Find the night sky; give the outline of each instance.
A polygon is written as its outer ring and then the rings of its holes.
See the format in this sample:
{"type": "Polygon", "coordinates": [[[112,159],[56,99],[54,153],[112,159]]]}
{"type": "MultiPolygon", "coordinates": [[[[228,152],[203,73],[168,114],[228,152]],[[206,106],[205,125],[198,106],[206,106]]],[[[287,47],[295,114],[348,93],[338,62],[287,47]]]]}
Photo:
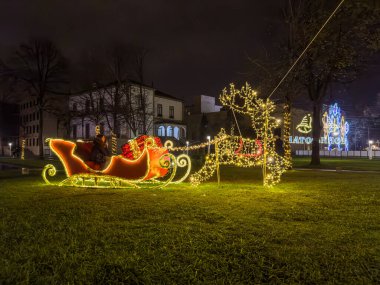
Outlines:
{"type": "MultiPolygon", "coordinates": [[[[272,42],[268,32],[282,27],[276,26],[280,19],[280,8],[284,1],[276,0],[236,0],[232,1],[214,0],[203,1],[155,0],[124,1],[84,0],[79,1],[71,0],[62,1],[50,0],[17,0],[11,1],[3,0],[0,5],[0,52],[3,57],[14,46],[32,36],[46,36],[56,42],[65,56],[73,62],[77,61],[82,51],[92,47],[99,47],[115,40],[140,45],[151,50],[147,59],[147,84],[153,82],[155,87],[163,91],[185,99],[189,103],[193,95],[204,94],[217,96],[221,89],[233,81],[246,80],[242,73],[247,71],[247,54],[253,56],[260,51],[270,48],[272,42]]],[[[346,103],[352,104],[358,100],[353,95],[360,93],[360,99],[370,103],[380,90],[380,73],[377,68],[373,68],[353,85],[337,88],[336,97],[346,97],[346,103]]]]}

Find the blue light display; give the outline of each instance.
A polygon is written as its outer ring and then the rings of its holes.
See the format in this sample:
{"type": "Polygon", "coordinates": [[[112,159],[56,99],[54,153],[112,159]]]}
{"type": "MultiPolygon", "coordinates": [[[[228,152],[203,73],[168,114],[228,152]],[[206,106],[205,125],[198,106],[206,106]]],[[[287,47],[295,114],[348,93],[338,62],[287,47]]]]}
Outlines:
{"type": "Polygon", "coordinates": [[[349,143],[347,137],[349,130],[349,125],[341,111],[341,109],[336,103],[329,106],[327,111],[323,115],[322,120],[324,133],[324,137],[327,142],[328,146],[328,150],[330,151],[335,148],[340,151],[345,150],[343,151],[348,151],[349,147],[349,143]]]}

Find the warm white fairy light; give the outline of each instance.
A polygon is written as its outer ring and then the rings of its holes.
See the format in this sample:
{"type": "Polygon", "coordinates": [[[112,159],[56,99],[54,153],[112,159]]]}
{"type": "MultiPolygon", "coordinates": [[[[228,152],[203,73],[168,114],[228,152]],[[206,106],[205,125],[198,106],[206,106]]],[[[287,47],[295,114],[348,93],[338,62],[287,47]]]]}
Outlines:
{"type": "Polygon", "coordinates": [[[275,139],[273,131],[281,122],[277,120],[272,115],[275,109],[275,105],[271,100],[259,98],[256,91],[253,90],[248,83],[241,90],[237,90],[233,84],[230,84],[230,90],[224,89],[220,97],[222,104],[230,108],[234,111],[251,117],[252,126],[256,134],[256,139],[243,138],[242,136],[227,135],[223,129],[214,139],[201,144],[183,148],[169,148],[172,150],[194,150],[207,147],[211,144],[215,145],[215,153],[207,154],[204,166],[190,177],[191,182],[196,185],[211,178],[214,173],[218,171],[220,165],[234,165],[240,167],[262,166],[263,172],[263,184],[266,186],[271,186],[279,182],[282,174],[285,170],[286,164],[285,159],[277,154],[275,150],[275,139]]]}

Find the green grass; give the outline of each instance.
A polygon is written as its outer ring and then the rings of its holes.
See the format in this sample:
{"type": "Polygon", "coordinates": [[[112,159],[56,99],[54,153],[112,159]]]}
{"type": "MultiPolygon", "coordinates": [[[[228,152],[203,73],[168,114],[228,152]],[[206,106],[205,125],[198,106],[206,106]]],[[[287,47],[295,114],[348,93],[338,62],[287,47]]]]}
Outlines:
{"type": "Polygon", "coordinates": [[[344,170],[368,171],[380,171],[380,159],[376,158],[376,159],[369,160],[368,158],[335,158],[321,157],[321,165],[317,166],[310,166],[310,157],[294,157],[293,160],[293,167],[298,168],[306,168],[329,169],[333,169],[340,168],[344,170]]]}
{"type": "Polygon", "coordinates": [[[257,169],[222,168],[222,187],[212,182],[194,188],[186,183],[160,190],[136,189],[132,190],[65,188],[43,185],[39,176],[15,176],[15,171],[0,171],[0,284],[32,283],[45,284],[112,284],[116,283],[133,284],[143,283],[150,284],[226,283],[233,284],[252,283],[355,284],[377,284],[380,280],[380,208],[379,191],[380,175],[372,173],[355,173],[292,171],[285,174],[281,184],[268,190],[261,187],[260,174],[257,169]]]}

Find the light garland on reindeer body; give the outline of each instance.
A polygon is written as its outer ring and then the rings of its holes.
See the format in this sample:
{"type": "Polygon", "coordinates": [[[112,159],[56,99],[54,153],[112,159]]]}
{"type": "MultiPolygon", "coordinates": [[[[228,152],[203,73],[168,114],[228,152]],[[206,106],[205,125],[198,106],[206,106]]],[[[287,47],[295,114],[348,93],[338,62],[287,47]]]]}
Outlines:
{"type": "Polygon", "coordinates": [[[197,185],[211,178],[216,171],[217,173],[219,182],[219,165],[233,165],[239,167],[244,167],[261,166],[263,171],[263,182],[264,186],[272,186],[280,182],[280,178],[286,167],[286,162],[284,158],[278,155],[275,151],[275,139],[273,133],[274,128],[278,126],[278,122],[275,117],[271,116],[275,109],[275,106],[272,100],[258,98],[257,94],[248,83],[240,90],[236,90],[234,84],[230,84],[230,90],[224,89],[220,97],[220,100],[224,106],[230,107],[232,111],[251,117],[252,126],[256,134],[256,139],[243,138],[242,136],[227,135],[224,129],[212,140],[195,146],[177,147],[168,146],[170,150],[177,151],[194,150],[208,147],[210,144],[215,145],[215,152],[206,156],[206,160],[204,166],[197,172],[190,176],[190,180],[192,184],[197,185]],[[242,102],[240,105],[238,99],[242,102]]]}

